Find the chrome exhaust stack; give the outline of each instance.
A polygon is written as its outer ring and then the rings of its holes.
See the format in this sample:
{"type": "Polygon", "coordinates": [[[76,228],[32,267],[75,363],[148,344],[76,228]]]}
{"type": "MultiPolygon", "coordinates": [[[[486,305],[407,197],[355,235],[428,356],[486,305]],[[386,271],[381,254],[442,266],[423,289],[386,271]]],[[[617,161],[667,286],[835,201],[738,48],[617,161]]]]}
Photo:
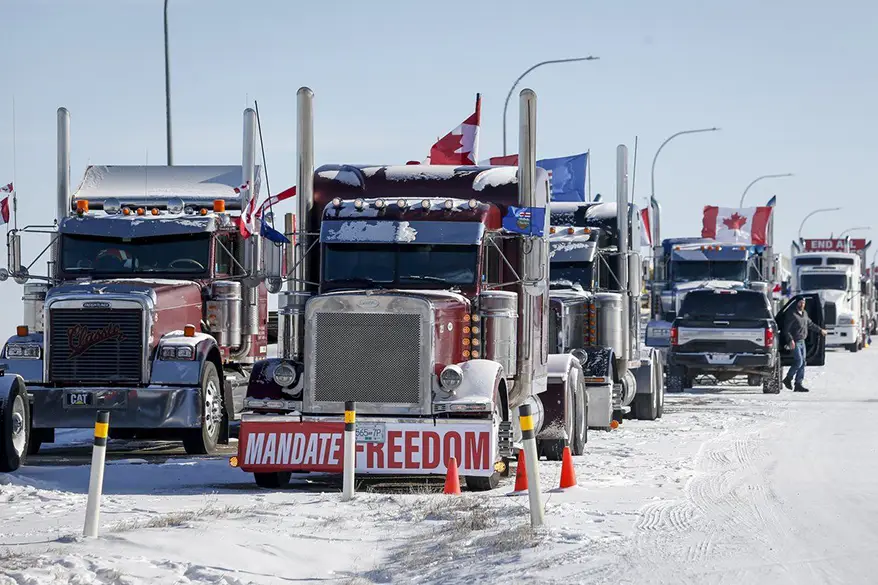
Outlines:
{"type": "MultiPolygon", "coordinates": [[[[628,198],[628,148],[624,145],[617,145],[616,180],[616,194],[619,265],[618,278],[622,296],[626,299],[623,303],[622,312],[623,327],[629,328],[630,320],[630,306],[628,288],[628,260],[629,250],[628,233],[629,229],[628,198]]],[[[630,357],[630,329],[626,334],[626,340],[621,344],[622,354],[618,356],[618,371],[627,370],[627,364],[630,357]]]]}
{"type": "MultiPolygon", "coordinates": [[[[257,335],[260,330],[258,302],[258,288],[260,281],[261,238],[255,234],[245,240],[243,263],[246,274],[244,281],[245,286],[244,303],[244,333],[248,336],[257,335]]],[[[247,186],[241,193],[241,212],[242,216],[247,213],[252,200],[255,196],[256,182],[256,112],[252,109],[247,107],[244,111],[243,119],[242,184],[247,186]]]]}
{"type": "Polygon", "coordinates": [[[278,331],[279,353],[281,357],[301,362],[304,358],[305,326],[305,306],[311,295],[308,283],[313,281],[305,254],[310,247],[311,217],[314,204],[313,195],[314,154],[313,115],[313,91],[307,87],[301,87],[297,93],[297,191],[296,196],[297,210],[295,232],[295,246],[290,259],[295,269],[288,271],[287,291],[280,294],[278,300],[278,331]]]}
{"type": "MultiPolygon", "coordinates": [[[[70,113],[66,108],[60,107],[57,111],[57,202],[56,219],[59,227],[62,220],[71,214],[70,157],[70,113]]],[[[54,265],[54,277],[58,275],[60,263],[60,239],[56,239],[52,252],[52,261],[54,265]]],[[[18,271],[19,265],[9,267],[9,271],[18,271]]]]}
{"type": "Polygon", "coordinates": [[[536,94],[530,89],[523,89],[520,93],[518,196],[518,206],[526,208],[541,208],[545,210],[541,237],[529,237],[523,244],[519,269],[522,282],[519,299],[520,329],[517,364],[518,384],[521,388],[516,394],[527,396],[533,393],[536,376],[541,367],[541,357],[533,338],[533,331],[539,329],[535,307],[534,298],[546,295],[546,273],[548,262],[548,189],[539,189],[537,183],[536,154],[536,94]]]}
{"type": "MultiPolygon", "coordinates": [[[[666,268],[663,261],[663,249],[661,237],[661,205],[653,195],[650,200],[650,206],[652,211],[651,224],[650,226],[653,251],[653,283],[666,280],[666,268]]],[[[656,287],[650,287],[650,294],[652,310],[652,318],[659,319],[661,315],[661,295],[659,291],[653,289],[656,287]]]]}

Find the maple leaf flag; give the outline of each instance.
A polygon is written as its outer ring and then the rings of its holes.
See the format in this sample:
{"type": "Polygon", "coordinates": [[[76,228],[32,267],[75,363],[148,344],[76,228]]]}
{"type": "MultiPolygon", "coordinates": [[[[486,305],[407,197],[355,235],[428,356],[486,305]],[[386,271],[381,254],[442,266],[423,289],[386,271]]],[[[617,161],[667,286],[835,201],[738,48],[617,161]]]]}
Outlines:
{"type": "Polygon", "coordinates": [[[0,193],[7,193],[9,194],[0,201],[0,225],[8,224],[10,220],[10,206],[9,201],[10,197],[14,192],[14,188],[12,182],[6,185],[0,186],[0,193]]]}
{"type": "Polygon", "coordinates": [[[652,237],[650,225],[649,209],[644,207],[640,212],[643,229],[643,233],[645,234],[645,239],[651,247],[652,243],[652,237]]]}
{"type": "Polygon", "coordinates": [[[426,164],[447,165],[475,165],[477,160],[480,123],[481,97],[477,93],[475,112],[450,132],[440,139],[431,147],[429,155],[425,162],[426,164]]]}
{"type": "MultiPolygon", "coordinates": [[[[241,211],[241,215],[238,219],[238,225],[243,237],[247,240],[256,230],[255,222],[256,216],[256,198],[251,196],[247,207],[241,211]]],[[[249,183],[245,183],[239,187],[234,187],[234,192],[238,195],[250,188],[249,183]]]]}
{"type": "Polygon", "coordinates": [[[720,242],[762,245],[767,245],[767,233],[773,207],[768,206],[749,208],[728,208],[712,206],[704,206],[703,219],[702,237],[713,239],[720,242]]]}

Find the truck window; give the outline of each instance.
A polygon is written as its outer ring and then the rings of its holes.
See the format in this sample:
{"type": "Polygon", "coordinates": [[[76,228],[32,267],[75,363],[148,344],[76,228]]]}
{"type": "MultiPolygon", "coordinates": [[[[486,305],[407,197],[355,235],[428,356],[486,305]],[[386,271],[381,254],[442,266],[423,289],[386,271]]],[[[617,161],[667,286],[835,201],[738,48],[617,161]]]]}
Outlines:
{"type": "Polygon", "coordinates": [[[550,285],[556,287],[572,287],[577,284],[587,291],[593,289],[593,263],[589,262],[550,262],[550,285]]]}
{"type": "Polygon", "coordinates": [[[671,261],[671,279],[676,282],[685,282],[714,279],[742,281],[746,279],[747,262],[721,262],[699,261],[671,261]]]}
{"type": "Polygon", "coordinates": [[[237,239],[231,234],[221,234],[216,239],[214,254],[215,274],[218,276],[231,276],[237,274],[241,270],[233,260],[233,258],[237,258],[239,253],[237,239]]]}
{"type": "Polygon", "coordinates": [[[61,248],[61,268],[64,273],[76,276],[98,276],[153,275],[163,274],[168,275],[207,276],[210,260],[210,233],[178,235],[128,239],[86,236],[68,234],[62,235],[61,248]]]}
{"type": "Polygon", "coordinates": [[[360,284],[364,282],[392,286],[425,286],[431,288],[450,285],[471,286],[475,284],[478,267],[479,246],[474,245],[398,244],[330,244],[326,246],[323,263],[323,281],[338,284],[347,283],[360,284]]]}
{"type": "Polygon", "coordinates": [[[802,274],[800,280],[801,280],[800,287],[802,291],[833,290],[846,290],[847,286],[846,276],[843,274],[802,274]]]}
{"type": "Polygon", "coordinates": [[[834,258],[830,257],[826,259],[827,265],[853,265],[854,263],[853,258],[834,258]]]}
{"type": "Polygon", "coordinates": [[[822,258],[818,257],[809,257],[805,258],[797,258],[794,263],[798,266],[818,266],[822,264],[822,258]]]}
{"type": "Polygon", "coordinates": [[[772,317],[766,297],[762,293],[747,291],[740,291],[728,293],[709,291],[693,291],[687,295],[683,301],[679,316],[686,318],[703,318],[730,317],[768,319],[772,317]]]}

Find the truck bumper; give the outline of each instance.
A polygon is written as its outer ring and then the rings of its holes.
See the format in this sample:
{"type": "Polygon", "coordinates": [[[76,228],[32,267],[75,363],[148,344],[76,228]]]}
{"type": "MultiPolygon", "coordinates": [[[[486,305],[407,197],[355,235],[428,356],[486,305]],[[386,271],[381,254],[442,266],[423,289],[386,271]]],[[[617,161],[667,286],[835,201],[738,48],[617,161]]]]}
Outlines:
{"type": "Polygon", "coordinates": [[[856,326],[837,326],[834,328],[828,330],[825,343],[827,347],[836,347],[848,345],[858,342],[858,330],[856,326]]]}
{"type": "MultiPolygon", "coordinates": [[[[425,419],[411,420],[358,416],[356,422],[356,473],[363,475],[446,475],[448,459],[455,457],[461,476],[490,476],[497,471],[497,428],[491,419],[425,419]]],[[[344,457],[344,422],[341,416],[259,415],[247,414],[242,416],[238,446],[237,465],[245,472],[265,473],[283,471],[342,473],[344,457]]]]}
{"type": "Polygon", "coordinates": [[[672,352],[668,354],[669,366],[683,366],[697,371],[712,372],[735,372],[746,373],[750,370],[766,370],[773,364],[772,355],[767,353],[714,354],[702,353],[680,353],[672,352]]]}
{"type": "Polygon", "coordinates": [[[166,429],[201,428],[201,409],[200,390],[196,387],[175,387],[155,386],[134,389],[118,388],[51,388],[29,385],[28,390],[33,397],[33,428],[88,428],[94,426],[97,410],[106,410],[110,411],[110,425],[114,428],[166,429]],[[71,406],[70,394],[86,404],[81,406],[71,406]]]}

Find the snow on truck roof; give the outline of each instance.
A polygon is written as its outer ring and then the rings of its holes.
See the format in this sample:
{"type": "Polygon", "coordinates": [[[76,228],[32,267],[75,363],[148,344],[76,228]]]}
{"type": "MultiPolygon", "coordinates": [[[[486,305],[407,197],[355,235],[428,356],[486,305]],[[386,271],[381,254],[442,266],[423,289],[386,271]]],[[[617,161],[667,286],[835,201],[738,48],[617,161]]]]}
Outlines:
{"type": "MultiPolygon", "coordinates": [[[[242,165],[214,166],[141,166],[91,165],[87,169],[81,182],[73,194],[73,201],[88,200],[90,209],[101,209],[104,200],[116,198],[124,205],[160,206],[173,197],[181,198],[187,204],[210,204],[217,199],[225,200],[227,210],[240,210],[241,195],[234,190],[243,184],[242,165]]],[[[258,196],[260,185],[260,167],[257,165],[254,195],[258,196]]]]}

